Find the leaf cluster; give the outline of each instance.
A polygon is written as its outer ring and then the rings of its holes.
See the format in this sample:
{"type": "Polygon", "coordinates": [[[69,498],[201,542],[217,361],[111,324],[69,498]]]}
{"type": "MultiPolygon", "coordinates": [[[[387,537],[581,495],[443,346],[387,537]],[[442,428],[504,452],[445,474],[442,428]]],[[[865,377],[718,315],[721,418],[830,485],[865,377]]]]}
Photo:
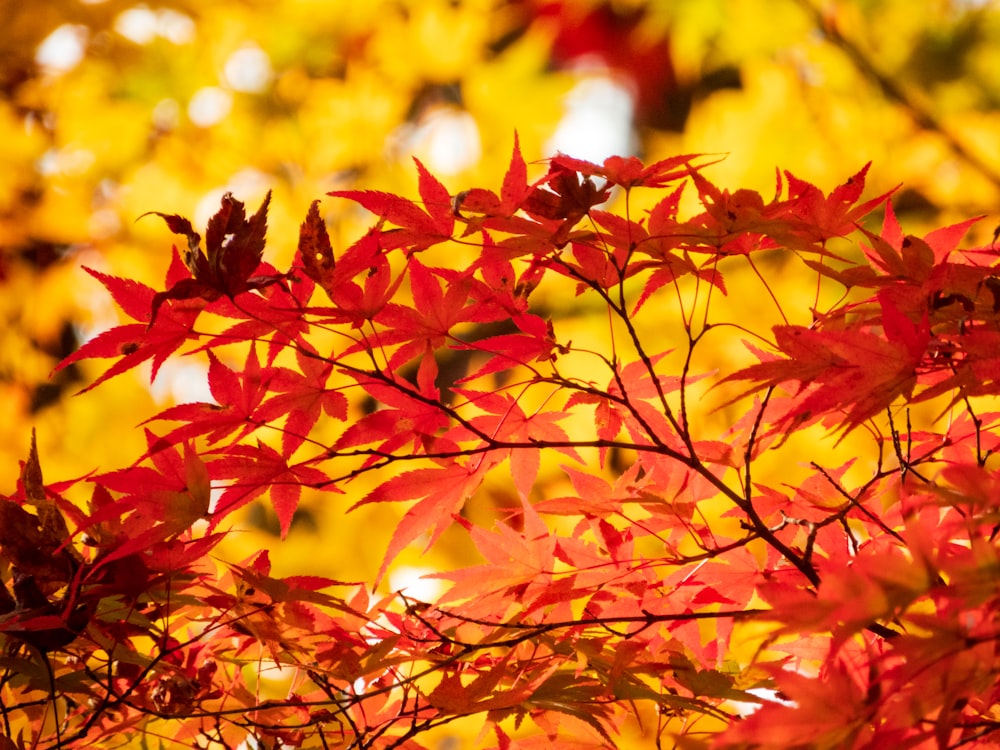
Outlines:
{"type": "Polygon", "coordinates": [[[709,158],[687,154],[649,164],[616,156],[598,164],[559,155],[532,181],[517,142],[501,187],[452,193],[418,161],[419,201],[379,191],[335,191],[375,215],[370,230],[345,249],[334,248],[317,202],[305,214],[293,263],[280,273],[263,260],[268,200],[248,219],[242,203],[227,194],[202,239],[182,216],[160,215],[186,245],[174,254],[163,289],[92,271],[133,321],[96,336],[62,364],[111,360],[94,386],[151,361],[152,372],[177,355],[204,358],[211,400],[171,406],[145,420],[145,451],[130,467],[48,486],[32,449],[16,493],[2,501],[5,580],[0,722],[27,745],[81,747],[133,731],[226,748],[252,737],[261,746],[416,748],[438,728],[474,715],[499,748],[583,744],[614,747],[634,719],[656,740],[722,747],[988,745],[996,737],[996,451],[1000,293],[993,247],[957,248],[970,221],[917,237],[904,234],[885,195],[863,200],[867,165],[828,194],[789,173],[778,174],[774,197],[718,187],[705,176],[709,158]],[[400,504],[403,509],[374,580],[361,584],[274,573],[266,550],[234,565],[211,559],[236,510],[266,496],[285,535],[304,496],[337,503],[342,492],[357,506],[400,504]],[[434,602],[377,590],[401,552],[458,530],[469,537],[481,562],[436,574],[444,591],[434,602]],[[565,334],[588,304],[601,309],[610,344],[601,349],[565,334]],[[776,291],[785,263],[809,268],[818,286],[805,305],[776,291]],[[743,342],[753,360],[703,372],[701,353],[743,342]],[[747,296],[749,278],[773,312],[725,316],[727,296],[747,296]],[[489,523],[475,520],[471,504],[502,496],[489,523]],[[786,464],[805,441],[815,449],[799,473],[786,464]],[[880,231],[861,227],[866,215],[885,211],[880,231]],[[265,679],[276,674],[288,690],[269,694],[265,679]],[[680,208],[686,190],[698,206],[688,217],[680,208]],[[948,416],[921,421],[922,403],[948,416]],[[85,488],[85,504],[66,500],[85,488]]]}

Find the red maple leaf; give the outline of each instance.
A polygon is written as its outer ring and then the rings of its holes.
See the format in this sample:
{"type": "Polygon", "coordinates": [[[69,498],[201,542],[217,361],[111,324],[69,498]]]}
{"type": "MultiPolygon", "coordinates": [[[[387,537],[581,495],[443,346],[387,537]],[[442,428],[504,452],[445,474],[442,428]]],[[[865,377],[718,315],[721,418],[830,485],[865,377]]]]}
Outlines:
{"type": "Polygon", "coordinates": [[[325,222],[319,214],[319,200],[311,204],[306,217],[300,227],[298,250],[305,274],[329,294],[334,286],[334,276],[335,262],[332,246],[325,222]]]}
{"type": "MultiPolygon", "coordinates": [[[[399,228],[382,232],[381,245],[382,249],[403,248],[411,252],[425,249],[451,238],[455,220],[451,197],[446,188],[430,174],[419,160],[415,159],[419,176],[418,187],[423,203],[423,209],[414,202],[399,196],[379,191],[363,190],[330,191],[329,196],[346,198],[354,201],[372,213],[399,228]]],[[[321,244],[323,238],[317,237],[321,244]]]]}
{"type": "Polygon", "coordinates": [[[449,461],[441,465],[403,472],[384,482],[360,501],[354,504],[351,509],[372,503],[389,502],[416,502],[408,510],[395,528],[377,577],[380,582],[392,560],[407,546],[423,534],[428,533],[428,549],[454,521],[466,502],[480,485],[488,472],[501,459],[496,455],[486,454],[471,458],[467,462],[449,461]]]}
{"type": "Polygon", "coordinates": [[[379,314],[396,292],[404,278],[404,274],[394,274],[386,257],[383,245],[384,233],[380,226],[373,228],[345,251],[339,259],[335,259],[324,224],[318,213],[318,204],[314,203],[300,230],[298,254],[304,273],[322,288],[334,305],[334,310],[324,308],[319,312],[334,322],[348,322],[355,328],[361,328],[379,314]],[[359,275],[364,277],[360,284],[356,279],[359,275]]]}
{"type": "Polygon", "coordinates": [[[282,455],[268,445],[258,441],[256,445],[235,445],[224,449],[222,457],[208,463],[208,467],[215,478],[232,480],[220,496],[214,510],[213,525],[225,516],[267,492],[278,517],[282,539],[286,536],[299,503],[303,487],[320,487],[328,491],[341,492],[324,472],[305,464],[290,465],[282,455]]]}
{"type": "MultiPolygon", "coordinates": [[[[274,284],[260,288],[255,293],[241,296],[238,301],[223,296],[207,306],[206,311],[222,318],[234,319],[238,321],[220,333],[212,336],[196,351],[217,347],[236,341],[267,340],[267,364],[273,363],[278,354],[287,348],[309,351],[313,348],[306,335],[310,329],[306,305],[314,287],[310,279],[293,279],[291,284],[274,284]]],[[[260,270],[273,270],[267,263],[261,263],[260,270]]]]}
{"type": "Polygon", "coordinates": [[[140,283],[108,275],[86,267],[88,273],[96,278],[107,288],[122,310],[139,322],[115,327],[84,343],[80,348],[57,365],[57,371],[84,359],[111,358],[117,359],[102,375],[80,392],[89,391],[110,378],[132,369],[148,360],[152,360],[150,383],[154,380],[164,361],[188,341],[199,338],[193,327],[205,303],[202,299],[178,301],[164,308],[164,312],[154,320],[152,310],[156,292],[151,288],[140,283]]]}
{"type": "Polygon", "coordinates": [[[481,322],[491,317],[488,311],[469,301],[470,279],[465,275],[451,277],[443,290],[438,270],[430,269],[411,257],[408,264],[408,270],[413,301],[412,306],[395,303],[388,303],[375,319],[383,328],[376,336],[380,347],[401,344],[389,358],[389,368],[395,370],[413,358],[421,355],[432,362],[434,357],[429,353],[441,348],[448,339],[451,329],[465,322],[481,322]]]}
{"type": "Polygon", "coordinates": [[[455,449],[454,443],[443,444],[441,435],[450,423],[447,414],[438,406],[432,402],[410,395],[406,386],[397,385],[359,373],[347,373],[357,380],[362,387],[380,406],[377,410],[360,418],[347,427],[334,445],[334,451],[343,451],[360,446],[371,445],[373,454],[366,462],[367,466],[379,461],[383,455],[390,454],[409,443],[417,453],[455,449]]]}
{"type": "MultiPolygon", "coordinates": [[[[583,462],[574,448],[567,445],[570,441],[568,435],[557,423],[568,415],[564,412],[537,412],[527,415],[512,396],[505,394],[457,390],[479,409],[486,413],[470,418],[469,425],[492,440],[503,443],[522,443],[526,447],[510,448],[497,452],[500,457],[509,456],[511,474],[516,487],[523,497],[527,497],[535,483],[540,466],[540,453],[535,444],[546,444],[556,446],[555,450],[583,462]]],[[[447,436],[461,443],[473,437],[465,427],[458,427],[447,436]]]]}
{"type": "Polygon", "coordinates": [[[634,156],[625,157],[613,155],[605,159],[601,165],[560,154],[552,158],[552,162],[585,176],[594,176],[606,179],[609,183],[628,189],[635,187],[661,188],[670,183],[689,176],[693,171],[703,168],[706,164],[696,166],[691,163],[704,154],[677,155],[645,166],[639,158],[634,156]]]}
{"type": "Polygon", "coordinates": [[[589,176],[578,171],[573,167],[577,161],[556,156],[551,162],[548,174],[536,183],[522,204],[522,209],[532,218],[550,224],[554,230],[549,232],[552,244],[560,248],[569,241],[571,231],[592,208],[607,201],[611,193],[611,184],[600,186],[589,176]]]}
{"type": "Polygon", "coordinates": [[[827,196],[816,186],[795,177],[789,172],[784,173],[787,180],[789,198],[787,204],[789,218],[795,221],[795,233],[807,242],[815,246],[830,238],[845,235],[854,230],[858,221],[880,205],[894,192],[895,188],[857,205],[865,187],[867,172],[871,166],[870,162],[827,196]]]}
{"type": "Polygon", "coordinates": [[[231,436],[231,440],[238,440],[256,430],[264,422],[256,413],[266,394],[273,371],[263,369],[252,346],[242,370],[234,370],[225,365],[211,351],[207,353],[209,360],[208,385],[217,404],[202,402],[181,404],[167,409],[145,421],[178,421],[188,423],[171,431],[162,439],[172,443],[206,435],[211,444],[231,436]]]}
{"type": "Polygon", "coordinates": [[[329,361],[297,349],[296,356],[299,369],[272,366],[269,370],[268,389],[273,395],[265,400],[255,411],[255,418],[258,422],[272,424],[287,414],[287,419],[282,430],[282,455],[287,458],[304,442],[323,413],[339,420],[346,420],[348,410],[348,400],[340,390],[326,388],[327,381],[332,371],[332,365],[329,361]]]}
{"type": "Polygon", "coordinates": [[[454,348],[471,350],[489,354],[489,358],[475,371],[462,378],[459,382],[468,382],[489,374],[522,366],[534,369],[532,363],[554,360],[560,348],[555,338],[551,323],[544,320],[537,315],[524,313],[513,316],[511,320],[521,332],[491,336],[474,341],[454,344],[454,348]]]}
{"type": "Polygon", "coordinates": [[[784,422],[807,422],[827,413],[844,410],[847,414],[841,421],[846,433],[889,407],[898,396],[911,394],[917,382],[917,367],[926,349],[930,336],[927,319],[914,323],[893,306],[888,296],[881,299],[884,335],[862,330],[826,330],[796,326],[779,326],[774,329],[776,344],[784,358],[771,358],[733,374],[723,380],[752,380],[763,386],[776,386],[789,382],[798,382],[797,405],[784,417],[784,422]]]}
{"type": "Polygon", "coordinates": [[[466,235],[486,227],[499,228],[505,225],[501,222],[486,222],[487,218],[510,218],[520,209],[524,200],[531,190],[527,182],[527,168],[521,152],[517,133],[515,133],[513,149],[511,159],[503,180],[499,197],[490,190],[477,188],[459,193],[453,200],[453,212],[456,218],[467,222],[466,235]],[[482,215],[478,217],[466,216],[469,212],[482,215]]]}
{"type": "Polygon", "coordinates": [[[147,430],[146,437],[151,465],[134,465],[128,468],[96,476],[92,479],[103,489],[123,494],[113,502],[105,502],[95,508],[87,520],[88,526],[102,525],[119,533],[121,537],[102,561],[106,563],[146,550],[153,544],[171,539],[187,531],[194,522],[208,515],[210,500],[210,478],[204,463],[188,442],[167,443],[147,430]]]}

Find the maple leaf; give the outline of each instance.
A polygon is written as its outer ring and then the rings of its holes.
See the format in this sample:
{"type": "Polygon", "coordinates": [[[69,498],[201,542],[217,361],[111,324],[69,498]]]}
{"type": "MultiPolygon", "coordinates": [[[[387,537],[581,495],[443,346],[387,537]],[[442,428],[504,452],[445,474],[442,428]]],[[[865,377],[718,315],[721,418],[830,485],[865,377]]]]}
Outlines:
{"type": "MultiPolygon", "coordinates": [[[[22,462],[17,494],[12,500],[33,505],[36,510],[43,546],[70,556],[75,560],[79,559],[75,549],[69,545],[70,534],[65,517],[53,498],[59,499],[59,496],[49,491],[45,486],[37,447],[36,432],[32,427],[29,454],[27,460],[22,462]]],[[[66,508],[75,510],[74,506],[63,501],[66,508]]],[[[37,579],[39,575],[32,573],[37,579]]]]}
{"type": "MultiPolygon", "coordinates": [[[[612,398],[606,395],[589,391],[575,391],[567,400],[565,408],[567,412],[579,404],[590,404],[595,406],[594,423],[597,440],[610,442],[618,438],[625,423],[626,410],[620,408],[620,399],[612,398]]],[[[606,462],[609,448],[602,445],[599,450],[599,462],[603,467],[606,462]]]]}
{"type": "Polygon", "coordinates": [[[520,148],[519,135],[515,132],[514,141],[510,163],[502,181],[499,212],[504,215],[510,216],[520,207],[530,191],[527,181],[527,168],[520,148]]]}
{"type": "Polygon", "coordinates": [[[943,361],[936,362],[932,358],[929,364],[936,367],[929,368],[931,372],[939,375],[936,382],[932,382],[915,397],[914,401],[925,401],[952,390],[951,403],[956,403],[965,397],[995,395],[1000,392],[1000,380],[998,376],[1000,361],[1000,332],[976,328],[965,333],[960,339],[960,347],[952,353],[958,356],[948,357],[950,350],[945,347],[943,361]]]}
{"type": "Polygon", "coordinates": [[[326,224],[319,214],[319,200],[311,204],[306,217],[300,227],[298,250],[306,275],[330,295],[334,286],[335,259],[326,224]]]}
{"type": "Polygon", "coordinates": [[[115,502],[103,502],[87,517],[87,527],[94,527],[110,523],[119,529],[122,537],[102,559],[105,564],[148,549],[154,544],[172,539],[188,531],[193,523],[209,515],[211,483],[206,465],[188,442],[168,444],[146,429],[148,453],[153,466],[138,465],[96,476],[91,480],[106,490],[123,493],[115,502]]]}
{"type": "Polygon", "coordinates": [[[651,260],[633,260],[630,264],[630,276],[646,270],[651,271],[640,295],[631,311],[634,317],[654,294],[668,284],[674,284],[683,277],[691,275],[716,287],[725,295],[727,290],[722,276],[714,263],[708,263],[701,267],[692,260],[688,247],[692,239],[698,239],[701,235],[698,229],[692,234],[690,224],[677,222],[677,211],[682,189],[678,188],[670,195],[658,202],[650,212],[646,229],[641,228],[633,234],[636,252],[648,256],[651,260]]]}
{"type": "Polygon", "coordinates": [[[424,206],[424,210],[411,200],[384,192],[367,190],[347,190],[329,192],[330,196],[346,198],[357,203],[375,215],[400,229],[381,232],[381,245],[382,249],[404,248],[411,253],[422,250],[451,238],[455,220],[451,198],[445,187],[429,173],[420,161],[414,158],[419,174],[418,187],[424,206]]]}
{"type": "Polygon", "coordinates": [[[187,241],[182,258],[192,277],[177,281],[170,289],[156,294],[152,302],[151,319],[155,319],[159,308],[165,300],[200,298],[210,302],[224,295],[230,298],[252,289],[258,289],[277,282],[282,276],[273,274],[259,277],[252,276],[261,264],[265,240],[267,212],[272,194],[270,190],[256,213],[247,220],[244,205],[229,193],[223,195],[219,211],[211,217],[207,225],[204,252],[201,247],[201,236],[195,231],[188,220],[178,215],[153,212],[147,214],[161,217],[173,233],[185,237],[187,241]]]}
{"type": "Polygon", "coordinates": [[[354,328],[360,328],[377,316],[391,300],[404,278],[404,274],[394,274],[386,257],[382,239],[384,234],[380,227],[373,228],[347,249],[339,259],[333,259],[332,249],[323,244],[325,229],[320,230],[316,223],[321,221],[318,214],[311,213],[300,232],[299,254],[305,273],[321,287],[335,306],[333,320],[350,322],[354,328]],[[307,261],[301,253],[315,253],[323,259],[307,261]],[[363,286],[355,280],[358,275],[364,275],[363,286]]]}
{"type": "Polygon", "coordinates": [[[409,443],[415,452],[423,452],[452,449],[456,447],[451,441],[444,441],[440,434],[451,424],[446,412],[432,402],[409,395],[406,389],[360,373],[349,373],[379,406],[377,410],[360,418],[347,427],[334,444],[334,450],[341,451],[358,446],[374,444],[373,454],[366,462],[366,466],[378,461],[381,455],[390,454],[409,443]]]}
{"type": "Polygon", "coordinates": [[[499,197],[489,190],[478,188],[461,192],[453,199],[453,212],[455,217],[466,222],[467,226],[462,236],[487,228],[499,229],[510,224],[503,221],[490,221],[490,219],[510,219],[521,207],[531,188],[527,182],[527,167],[521,152],[518,134],[515,132],[511,159],[503,179],[499,197]],[[482,215],[477,217],[469,217],[462,212],[471,212],[482,215]]]}
{"type": "Polygon", "coordinates": [[[555,156],[550,162],[549,172],[535,183],[523,202],[522,208],[530,217],[552,223],[554,231],[549,232],[551,244],[560,248],[569,241],[571,231],[592,208],[608,200],[611,193],[611,185],[598,186],[590,176],[574,169],[575,160],[555,156]]]}
{"type": "MultiPolygon", "coordinates": [[[[222,297],[207,306],[205,310],[220,318],[238,320],[224,331],[205,337],[205,343],[190,351],[193,353],[223,346],[234,341],[267,341],[266,363],[272,364],[281,352],[288,349],[309,351],[315,353],[307,337],[310,330],[307,304],[314,288],[312,280],[292,276],[289,284],[273,284],[261,287],[253,294],[242,295],[237,302],[227,297],[222,297]]],[[[269,272],[275,269],[263,262],[258,269],[263,272],[269,272]]]]}
{"type": "Polygon", "coordinates": [[[216,478],[233,480],[220,495],[215,511],[213,526],[225,516],[267,492],[278,517],[282,539],[286,536],[299,503],[303,487],[322,487],[327,491],[341,492],[324,472],[304,464],[289,465],[285,457],[272,448],[258,440],[256,446],[234,445],[222,451],[223,457],[209,462],[209,469],[216,478]]]}
{"type": "Polygon", "coordinates": [[[248,565],[229,565],[234,593],[220,591],[208,597],[211,604],[223,613],[221,623],[229,627],[243,643],[243,647],[255,642],[263,645],[277,663],[281,663],[284,655],[295,654],[308,646],[307,635],[312,633],[317,626],[319,612],[296,596],[298,591],[287,583],[287,580],[270,577],[270,560],[267,550],[261,550],[248,565]]]}
{"type": "Polygon", "coordinates": [[[775,386],[791,381],[799,382],[797,405],[785,416],[783,421],[810,420],[832,411],[845,410],[846,416],[842,423],[846,434],[869,418],[885,410],[901,395],[910,396],[917,382],[917,367],[926,349],[930,334],[926,319],[916,324],[900,313],[886,297],[881,300],[886,329],[884,337],[862,330],[820,330],[798,326],[779,326],[774,328],[776,347],[786,358],[762,362],[728,376],[722,380],[754,380],[761,386],[775,386]]]}
{"type": "Polygon", "coordinates": [[[156,292],[148,286],[105,274],[85,267],[86,271],[105,286],[122,309],[140,323],[117,326],[94,337],[57,365],[57,371],[82,360],[100,358],[113,358],[117,360],[98,378],[79,392],[83,394],[115,376],[128,371],[151,359],[150,383],[154,380],[165,360],[188,341],[199,337],[192,327],[204,305],[202,300],[187,300],[168,305],[163,313],[153,319],[153,306],[156,292]]]}
{"type": "Polygon", "coordinates": [[[458,674],[445,674],[435,688],[427,694],[426,699],[432,706],[447,711],[462,712],[488,710],[511,706],[530,696],[530,691],[524,692],[518,691],[516,698],[512,701],[510,696],[501,697],[503,693],[495,696],[494,691],[505,677],[510,655],[508,655],[486,671],[478,675],[466,685],[458,674]]]}
{"type": "Polygon", "coordinates": [[[917,363],[922,360],[927,349],[930,339],[930,327],[927,310],[921,310],[921,319],[916,323],[901,311],[892,296],[882,289],[877,296],[881,311],[881,319],[883,330],[887,340],[903,346],[907,355],[912,362],[917,363]]]}
{"type": "Polygon", "coordinates": [[[33,585],[40,587],[47,595],[63,587],[75,576],[80,557],[69,543],[70,536],[65,519],[48,495],[44,485],[33,431],[29,457],[22,465],[18,493],[12,497],[0,497],[0,547],[4,559],[10,563],[16,572],[31,578],[33,585]],[[26,505],[35,506],[35,514],[26,509],[26,505]]]}
{"type": "Polygon", "coordinates": [[[96,601],[76,602],[72,590],[54,601],[49,598],[32,575],[15,571],[12,580],[13,598],[4,585],[0,585],[4,593],[0,598],[6,611],[0,611],[0,632],[32,646],[43,654],[67,646],[79,637],[92,617],[96,608],[96,601]]]}
{"type": "Polygon", "coordinates": [[[858,222],[878,206],[886,203],[887,198],[895,192],[895,188],[857,205],[865,187],[867,174],[871,166],[871,161],[826,196],[816,186],[795,177],[789,172],[785,171],[788,187],[788,217],[796,221],[794,233],[808,243],[806,247],[815,247],[830,238],[844,235],[853,230],[858,222]]]}
{"type": "Polygon", "coordinates": [[[548,269],[543,259],[533,259],[524,270],[518,273],[511,262],[508,251],[498,245],[486,233],[480,254],[475,263],[463,276],[471,280],[469,295],[479,308],[495,320],[515,319],[528,313],[530,296],[548,269]]]}
{"type": "Polygon", "coordinates": [[[464,518],[457,521],[470,536],[477,550],[486,560],[485,564],[467,567],[461,570],[434,574],[428,577],[450,581],[452,585],[439,603],[468,601],[481,610],[485,616],[494,616],[498,607],[503,608],[506,599],[514,593],[525,602],[527,610],[568,598],[566,589],[553,573],[559,543],[531,504],[522,497],[519,504],[518,524],[500,522],[490,531],[474,525],[464,518]]]}
{"type": "Polygon", "coordinates": [[[781,698],[764,700],[760,708],[740,722],[734,724],[720,738],[720,747],[739,748],[751,746],[773,748],[796,747],[829,747],[874,746],[878,743],[869,743],[873,726],[870,720],[871,707],[856,676],[841,660],[825,666],[821,676],[810,676],[793,671],[769,666],[767,672],[773,672],[775,684],[781,698]]]}
{"type": "Polygon", "coordinates": [[[532,314],[519,314],[511,319],[522,332],[490,336],[471,342],[462,342],[454,344],[454,348],[483,352],[491,356],[478,369],[460,379],[459,383],[473,381],[485,375],[522,366],[528,367],[536,371],[531,363],[536,362],[552,361],[562,349],[555,339],[550,323],[532,314]]]}
{"type": "Polygon", "coordinates": [[[595,209],[590,212],[590,216],[602,230],[598,236],[600,245],[608,249],[608,254],[615,259],[617,266],[623,267],[633,249],[647,238],[647,233],[641,222],[628,219],[607,211],[595,209]]]}
{"type": "Polygon", "coordinates": [[[245,366],[242,370],[234,370],[225,365],[210,350],[207,354],[209,359],[208,382],[210,390],[217,403],[195,402],[170,407],[145,421],[144,424],[154,421],[179,421],[188,423],[175,429],[162,438],[167,442],[176,442],[186,440],[206,434],[210,443],[215,443],[235,433],[237,439],[244,437],[258,428],[264,422],[257,416],[257,410],[266,395],[272,371],[263,369],[257,356],[255,347],[251,347],[245,366]]]}
{"type": "MultiPolygon", "coordinates": [[[[727,189],[720,189],[697,171],[691,170],[691,177],[699,192],[699,197],[706,211],[684,223],[679,233],[688,240],[685,244],[707,248],[722,255],[746,255],[759,250],[777,247],[787,234],[786,206],[777,199],[766,205],[763,198],[757,191],[742,189],[731,192],[727,189]]],[[[716,263],[714,257],[710,257],[708,263],[716,263]]]]}
{"type": "Polygon", "coordinates": [[[463,463],[453,460],[437,466],[406,471],[382,483],[364,498],[353,505],[351,509],[374,503],[389,502],[416,502],[407,511],[394,530],[377,577],[379,581],[383,578],[391,561],[407,546],[424,533],[428,533],[428,549],[453,521],[466,502],[480,485],[488,472],[501,458],[487,453],[463,463]]]}
{"type": "MultiPolygon", "coordinates": [[[[597,403],[605,402],[604,407],[615,415],[601,416],[598,422],[601,428],[600,433],[613,440],[612,431],[621,426],[625,427],[636,441],[642,442],[667,440],[677,432],[665,415],[661,398],[681,387],[682,381],[678,376],[658,374],[654,368],[661,361],[671,354],[669,350],[650,357],[649,364],[639,359],[629,362],[623,366],[619,363],[607,386],[598,396],[597,403]]],[[[581,401],[594,403],[590,399],[573,395],[571,402],[581,401]]]]}
{"type": "Polygon", "coordinates": [[[871,246],[861,245],[862,249],[871,264],[893,277],[903,279],[907,277],[908,273],[907,263],[902,256],[903,235],[902,230],[897,221],[891,201],[885,201],[885,215],[880,236],[862,229],[871,242],[871,246]]]}
{"type": "MultiPolygon", "coordinates": [[[[494,440],[507,443],[542,444],[565,444],[570,442],[567,433],[556,423],[568,416],[563,412],[536,412],[530,415],[525,413],[515,398],[508,394],[490,393],[481,393],[459,389],[455,392],[463,395],[485,413],[471,418],[467,424],[494,440]]],[[[527,497],[535,483],[540,466],[540,451],[534,447],[505,449],[501,454],[509,455],[511,474],[516,487],[523,497],[527,497]]],[[[459,426],[447,436],[460,443],[467,438],[467,428],[459,426]]],[[[582,462],[582,458],[572,446],[555,448],[560,452],[582,462]]]]}
{"type": "Polygon", "coordinates": [[[559,153],[552,161],[563,167],[577,172],[582,175],[603,177],[611,184],[628,189],[635,187],[661,188],[682,178],[688,177],[691,173],[715,162],[695,166],[690,163],[704,154],[679,155],[658,161],[645,167],[639,158],[634,156],[625,157],[613,155],[605,159],[601,165],[575,158],[559,153]]]}
{"type": "Polygon", "coordinates": [[[322,413],[342,421],[347,418],[348,400],[339,390],[326,388],[326,383],[332,371],[332,364],[328,361],[300,350],[295,350],[298,369],[271,367],[268,382],[268,392],[275,394],[261,403],[255,412],[255,418],[258,422],[270,424],[287,415],[287,419],[282,431],[282,455],[287,458],[306,440],[322,413]]]}
{"type": "Polygon", "coordinates": [[[429,367],[433,362],[433,351],[438,350],[449,337],[451,329],[465,322],[481,322],[492,317],[488,311],[475,304],[468,304],[471,282],[466,276],[451,278],[443,291],[439,275],[412,257],[407,264],[413,301],[412,306],[389,302],[374,319],[386,328],[377,335],[378,345],[383,346],[401,344],[390,357],[389,368],[395,371],[412,358],[421,355],[429,367]]]}
{"type": "MultiPolygon", "coordinates": [[[[607,516],[616,512],[629,497],[629,492],[621,480],[613,486],[604,479],[571,466],[561,466],[577,493],[577,496],[557,497],[549,497],[537,503],[534,508],[539,512],[560,515],[575,515],[579,514],[607,516]],[[579,502],[583,498],[587,498],[586,504],[579,502]]],[[[640,466],[637,462],[627,472],[626,482],[634,477],[640,466]]]]}

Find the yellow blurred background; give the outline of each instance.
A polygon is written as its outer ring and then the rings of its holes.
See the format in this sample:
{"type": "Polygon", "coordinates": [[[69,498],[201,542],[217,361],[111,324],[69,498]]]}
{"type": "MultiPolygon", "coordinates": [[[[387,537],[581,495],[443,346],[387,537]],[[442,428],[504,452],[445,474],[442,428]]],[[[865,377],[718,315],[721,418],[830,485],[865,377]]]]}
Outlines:
{"type": "MultiPolygon", "coordinates": [[[[253,207],[273,189],[267,260],[282,269],[294,254],[298,226],[311,201],[334,189],[373,189],[416,195],[412,155],[422,159],[453,193],[474,186],[496,188],[507,165],[515,129],[532,170],[543,173],[542,159],[558,151],[597,161],[613,153],[633,153],[648,161],[696,151],[727,156],[707,173],[718,184],[773,193],[776,167],[830,190],[870,160],[869,194],[902,184],[895,203],[909,231],[983,214],[976,239],[991,240],[1000,189],[1000,10],[997,3],[950,0],[519,0],[513,3],[484,0],[170,0],[146,3],[118,0],[0,0],[0,338],[0,491],[12,491],[34,425],[47,482],[130,464],[143,450],[136,423],[175,401],[208,399],[201,365],[169,362],[151,388],[142,374],[121,376],[82,398],[71,397],[99,372],[88,364],[50,375],[55,364],[88,337],[119,322],[115,309],[81,264],[162,288],[172,238],[158,219],[135,220],[147,211],[183,214],[201,228],[226,190],[253,207]]],[[[376,507],[345,523],[340,513],[351,500],[307,498],[288,545],[276,546],[275,521],[264,503],[252,505],[237,523],[245,530],[225,548],[237,559],[274,543],[275,573],[316,573],[345,580],[365,579],[377,567],[399,509],[376,507]]],[[[322,204],[337,248],[350,242],[369,220],[351,206],[328,199],[322,204]]],[[[443,562],[414,555],[402,560],[404,579],[443,562]]],[[[794,294],[799,281],[782,279],[783,293],[794,294]]]]}

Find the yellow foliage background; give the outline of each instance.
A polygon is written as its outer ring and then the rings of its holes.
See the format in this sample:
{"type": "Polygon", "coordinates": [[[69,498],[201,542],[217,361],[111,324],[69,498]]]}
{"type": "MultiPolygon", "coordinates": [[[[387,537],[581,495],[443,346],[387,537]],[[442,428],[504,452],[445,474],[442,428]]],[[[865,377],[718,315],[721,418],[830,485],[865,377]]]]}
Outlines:
{"type": "MultiPolygon", "coordinates": [[[[51,376],[54,365],[84,338],[119,322],[115,309],[81,264],[162,287],[172,238],[157,218],[136,219],[147,211],[183,214],[201,228],[227,190],[254,208],[268,189],[274,189],[267,258],[280,269],[289,263],[308,203],[334,189],[364,188],[416,195],[412,155],[422,159],[453,193],[472,186],[497,187],[506,166],[515,130],[536,173],[555,148],[579,149],[578,157],[597,159],[628,148],[649,162],[679,153],[726,153],[707,174],[720,185],[773,192],[777,166],[829,190],[871,160],[870,194],[898,185],[897,210],[909,231],[983,214],[975,239],[991,242],[1000,188],[1000,16],[997,4],[943,0],[658,0],[493,2],[489,0],[167,0],[151,4],[112,0],[0,0],[0,393],[5,420],[0,432],[0,491],[12,491],[34,425],[47,482],[130,464],[144,446],[135,423],[177,399],[207,398],[198,365],[170,364],[152,389],[139,377],[126,374],[81,399],[71,396],[98,372],[89,364],[51,376]],[[589,44],[579,25],[596,12],[623,60],[670,59],[668,87],[651,92],[658,106],[629,112],[629,75],[641,81],[657,71],[608,69],[598,54],[570,56],[565,48],[589,44]],[[605,129],[609,119],[629,129],[608,142],[605,129]]],[[[397,511],[380,508],[344,518],[344,498],[309,499],[288,544],[279,546],[265,505],[251,506],[226,551],[239,559],[270,545],[278,574],[313,572],[345,580],[365,580],[377,567],[397,511]]],[[[367,217],[330,199],[323,204],[336,246],[343,247],[361,231],[367,217]]],[[[756,308],[762,289],[731,288],[730,302],[756,308]]],[[[781,294],[812,293],[812,280],[783,279],[781,294]]],[[[444,560],[414,555],[403,564],[431,568],[444,560]]]]}

